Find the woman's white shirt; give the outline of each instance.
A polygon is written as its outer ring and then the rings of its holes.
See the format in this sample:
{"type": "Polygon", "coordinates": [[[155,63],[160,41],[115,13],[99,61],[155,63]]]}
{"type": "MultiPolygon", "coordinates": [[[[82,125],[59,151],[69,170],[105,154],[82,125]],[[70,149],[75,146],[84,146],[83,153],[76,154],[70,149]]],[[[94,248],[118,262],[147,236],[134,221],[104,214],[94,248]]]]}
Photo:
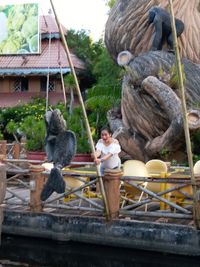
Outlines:
{"type": "Polygon", "coordinates": [[[101,152],[101,158],[110,153],[113,155],[107,160],[103,162],[104,168],[112,169],[118,167],[120,167],[121,163],[120,159],[118,155],[121,151],[120,145],[116,139],[113,139],[113,142],[107,146],[104,144],[102,139],[100,139],[96,145],[96,150],[101,152]]]}

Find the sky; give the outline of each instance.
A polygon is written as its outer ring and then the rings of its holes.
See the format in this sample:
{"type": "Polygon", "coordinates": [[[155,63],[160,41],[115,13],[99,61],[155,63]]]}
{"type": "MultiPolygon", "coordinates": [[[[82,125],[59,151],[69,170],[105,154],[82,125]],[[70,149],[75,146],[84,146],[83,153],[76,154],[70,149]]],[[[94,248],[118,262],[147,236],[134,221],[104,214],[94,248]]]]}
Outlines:
{"type": "MultiPolygon", "coordinates": [[[[68,29],[81,30],[81,29],[88,30],[93,40],[96,41],[100,39],[103,35],[104,30],[107,19],[109,9],[106,5],[106,0],[53,0],[53,2],[56,12],[61,23],[68,29]]],[[[51,7],[50,0],[3,0],[3,5],[9,4],[24,3],[32,3],[39,2],[40,6],[40,11],[41,15],[46,15],[51,7]]]]}

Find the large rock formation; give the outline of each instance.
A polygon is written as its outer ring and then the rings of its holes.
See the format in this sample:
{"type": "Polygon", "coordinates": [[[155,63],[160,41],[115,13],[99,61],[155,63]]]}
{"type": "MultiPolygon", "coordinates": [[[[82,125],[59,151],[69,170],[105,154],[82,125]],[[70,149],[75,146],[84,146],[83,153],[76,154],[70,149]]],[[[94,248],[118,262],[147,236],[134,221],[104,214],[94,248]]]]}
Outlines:
{"type": "MultiPolygon", "coordinates": [[[[167,6],[168,0],[147,0],[133,1],[118,0],[111,11],[106,27],[105,36],[106,45],[113,59],[121,65],[125,67],[126,72],[122,86],[122,95],[121,108],[109,111],[108,118],[111,127],[114,132],[114,136],[119,140],[122,147],[124,158],[131,158],[143,160],[159,157],[165,153],[170,154],[171,158],[176,158],[177,151],[184,152],[185,146],[184,132],[180,94],[178,87],[178,79],[175,66],[176,66],[175,55],[164,48],[165,51],[149,51],[152,42],[153,28],[147,24],[148,10],[156,4],[164,8],[167,6]]],[[[196,105],[200,100],[200,65],[194,63],[200,63],[200,23],[199,0],[173,0],[176,17],[181,19],[185,24],[185,29],[179,40],[179,44],[183,67],[188,111],[188,116],[189,128],[192,133],[199,130],[200,124],[200,112],[196,105]]]]}
{"type": "MultiPolygon", "coordinates": [[[[177,88],[177,74],[172,74],[175,68],[175,54],[162,51],[155,51],[141,54],[137,57],[133,58],[125,63],[127,73],[123,82],[121,108],[121,126],[119,122],[119,114],[114,110],[109,112],[108,116],[111,127],[115,132],[115,136],[120,140],[123,150],[132,157],[143,160],[159,156],[160,152],[167,149],[172,154],[183,147],[184,143],[184,137],[181,102],[179,90],[177,88]]],[[[185,84],[187,104],[189,111],[188,115],[189,121],[189,126],[192,132],[200,128],[199,111],[196,107],[196,103],[200,102],[200,66],[186,59],[182,60],[185,72],[185,84]]]]}

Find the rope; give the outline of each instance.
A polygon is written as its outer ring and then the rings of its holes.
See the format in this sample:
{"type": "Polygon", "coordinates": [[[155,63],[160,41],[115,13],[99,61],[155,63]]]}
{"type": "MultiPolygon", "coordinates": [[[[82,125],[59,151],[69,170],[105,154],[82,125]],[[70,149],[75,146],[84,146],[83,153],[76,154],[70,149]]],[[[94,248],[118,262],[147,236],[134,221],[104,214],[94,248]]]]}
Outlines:
{"type": "Polygon", "coordinates": [[[60,72],[61,80],[63,95],[65,107],[67,106],[66,92],[65,90],[64,81],[62,69],[62,65],[60,57],[60,41],[58,44],[58,63],[60,67],[60,72]]]}
{"type": "Polygon", "coordinates": [[[48,60],[49,58],[48,65],[48,71],[47,76],[46,91],[46,112],[48,111],[49,97],[49,75],[50,63],[51,47],[51,31],[50,33],[49,39],[48,54],[48,60]]]}

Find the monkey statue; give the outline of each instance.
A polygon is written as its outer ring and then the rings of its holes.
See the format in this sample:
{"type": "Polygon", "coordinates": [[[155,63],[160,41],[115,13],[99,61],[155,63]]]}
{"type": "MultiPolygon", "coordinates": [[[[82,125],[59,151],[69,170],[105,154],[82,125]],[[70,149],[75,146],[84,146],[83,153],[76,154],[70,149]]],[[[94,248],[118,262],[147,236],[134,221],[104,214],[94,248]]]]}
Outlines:
{"type": "MultiPolygon", "coordinates": [[[[156,50],[162,50],[162,47],[165,41],[166,41],[169,46],[170,50],[174,50],[173,43],[173,37],[171,23],[170,18],[170,14],[164,9],[157,6],[154,6],[150,8],[149,13],[149,21],[148,19],[149,24],[153,24],[155,28],[155,35],[152,44],[151,50],[155,51],[156,50]]],[[[175,23],[177,35],[178,38],[182,33],[184,29],[184,24],[181,20],[177,19],[175,19],[175,23]]]]}
{"type": "Polygon", "coordinates": [[[66,130],[66,123],[59,109],[56,109],[52,111],[48,111],[45,115],[46,130],[47,132],[45,140],[45,146],[47,157],[49,162],[53,162],[53,168],[51,169],[49,177],[41,193],[41,201],[45,201],[54,191],[58,193],[65,193],[65,182],[63,178],[61,173],[61,169],[66,166],[69,165],[74,156],[76,152],[76,137],[73,131],[66,130]]]}

